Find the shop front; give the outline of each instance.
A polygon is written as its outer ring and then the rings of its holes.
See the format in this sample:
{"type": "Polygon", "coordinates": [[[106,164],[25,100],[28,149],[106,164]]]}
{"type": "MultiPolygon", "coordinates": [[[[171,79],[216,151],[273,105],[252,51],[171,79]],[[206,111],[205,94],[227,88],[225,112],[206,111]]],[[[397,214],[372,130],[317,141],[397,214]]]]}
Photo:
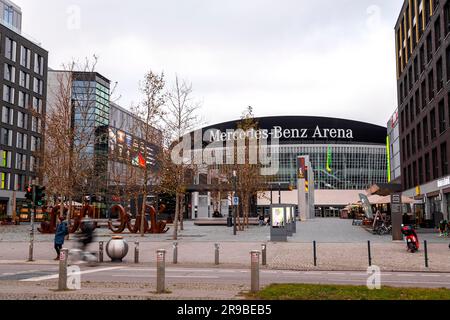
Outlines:
{"type": "Polygon", "coordinates": [[[8,199],[6,199],[0,198],[0,219],[7,216],[8,208],[8,199]]]}

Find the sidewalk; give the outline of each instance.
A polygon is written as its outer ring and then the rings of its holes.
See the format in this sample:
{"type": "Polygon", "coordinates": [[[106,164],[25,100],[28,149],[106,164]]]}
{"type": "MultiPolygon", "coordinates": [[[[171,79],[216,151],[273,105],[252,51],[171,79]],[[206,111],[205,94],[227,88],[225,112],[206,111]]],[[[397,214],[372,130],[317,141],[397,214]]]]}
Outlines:
{"type": "Polygon", "coordinates": [[[33,284],[32,283],[13,281],[2,281],[0,284],[0,300],[228,300],[243,299],[240,293],[251,289],[245,286],[235,285],[226,285],[222,284],[218,285],[210,283],[193,283],[172,285],[174,292],[169,292],[165,294],[156,294],[156,286],[152,283],[141,284],[133,283],[107,283],[83,282],[82,289],[75,291],[56,291],[57,285],[57,281],[42,282],[33,284]]]}
{"type": "MultiPolygon", "coordinates": [[[[337,271],[344,270],[365,271],[369,265],[367,243],[345,243],[317,243],[317,257],[318,267],[313,266],[313,244],[297,243],[267,243],[267,268],[272,269],[308,271],[318,270],[327,271],[337,271]]],[[[450,250],[446,244],[428,244],[429,269],[425,267],[425,260],[423,248],[418,252],[413,254],[406,251],[406,245],[402,242],[397,243],[381,243],[371,244],[372,264],[378,266],[384,271],[403,271],[407,272],[418,271],[450,272],[450,250]]],[[[28,258],[28,244],[23,242],[6,243],[0,241],[0,264],[24,263],[29,264],[44,264],[57,265],[58,261],[53,261],[54,255],[53,244],[48,242],[35,243],[34,262],[25,262],[28,258]]],[[[204,242],[180,242],[178,246],[178,262],[180,266],[214,267],[214,243],[204,242]]],[[[261,251],[261,243],[220,243],[220,265],[231,268],[250,267],[250,251],[255,250],[261,251]]],[[[156,262],[156,250],[165,249],[167,253],[166,260],[168,265],[172,264],[173,250],[172,244],[165,242],[145,242],[140,244],[140,263],[154,266],[156,262]]],[[[130,244],[128,253],[123,262],[125,264],[134,264],[134,244],[130,244]]],[[[104,264],[112,264],[105,251],[104,256],[104,264]]],[[[66,247],[71,248],[73,242],[67,241],[66,247]]],[[[92,245],[93,251],[97,250],[98,246],[92,245]]]]}

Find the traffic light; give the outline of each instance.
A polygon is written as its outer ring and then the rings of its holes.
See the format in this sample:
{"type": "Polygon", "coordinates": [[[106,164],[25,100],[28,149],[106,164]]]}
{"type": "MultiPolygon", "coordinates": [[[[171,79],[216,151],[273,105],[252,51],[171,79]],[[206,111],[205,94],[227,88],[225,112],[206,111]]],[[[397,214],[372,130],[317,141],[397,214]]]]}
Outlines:
{"type": "Polygon", "coordinates": [[[38,206],[43,206],[45,199],[46,196],[45,191],[46,188],[42,186],[37,186],[36,189],[36,193],[35,204],[38,206]]]}
{"type": "Polygon", "coordinates": [[[34,200],[33,199],[33,187],[31,186],[27,186],[26,189],[26,193],[25,198],[30,201],[34,200]]]}

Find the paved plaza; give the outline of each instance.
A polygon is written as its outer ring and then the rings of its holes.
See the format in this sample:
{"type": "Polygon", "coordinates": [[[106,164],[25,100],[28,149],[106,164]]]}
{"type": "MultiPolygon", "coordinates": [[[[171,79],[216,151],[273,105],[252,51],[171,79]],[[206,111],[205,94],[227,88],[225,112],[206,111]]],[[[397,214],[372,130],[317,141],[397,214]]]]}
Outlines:
{"type": "MultiPolygon", "coordinates": [[[[237,236],[233,236],[231,227],[199,227],[188,221],[185,225],[185,230],[180,233],[178,248],[178,261],[180,265],[214,267],[214,243],[220,243],[220,264],[229,268],[245,267],[250,264],[250,250],[261,250],[262,243],[267,243],[267,268],[293,270],[366,270],[368,263],[368,251],[367,240],[371,241],[372,263],[388,271],[450,271],[450,251],[448,246],[450,239],[441,237],[434,233],[419,234],[420,241],[428,240],[429,268],[425,267],[424,249],[414,254],[408,253],[404,241],[392,242],[391,237],[374,235],[359,226],[353,226],[351,220],[331,219],[316,219],[305,222],[298,222],[297,233],[285,243],[277,243],[269,242],[269,227],[252,226],[244,232],[239,232],[237,236]],[[317,266],[314,266],[312,241],[317,241],[317,266]]],[[[28,257],[29,224],[16,227],[0,227],[0,264],[24,262],[28,257]]],[[[167,253],[167,262],[172,263],[173,242],[170,230],[168,234],[139,236],[128,234],[123,234],[129,245],[129,251],[123,263],[134,263],[134,241],[140,241],[140,263],[154,265],[156,258],[156,249],[165,249],[167,253]]],[[[34,252],[35,264],[54,263],[53,235],[37,234],[34,252]]],[[[113,234],[107,229],[98,229],[96,241],[108,241],[113,234]]],[[[65,242],[65,247],[72,248],[75,244],[74,239],[65,242]]],[[[92,251],[98,250],[98,244],[94,242],[91,246],[92,251]]],[[[105,262],[109,260],[105,252],[105,262]]]]}

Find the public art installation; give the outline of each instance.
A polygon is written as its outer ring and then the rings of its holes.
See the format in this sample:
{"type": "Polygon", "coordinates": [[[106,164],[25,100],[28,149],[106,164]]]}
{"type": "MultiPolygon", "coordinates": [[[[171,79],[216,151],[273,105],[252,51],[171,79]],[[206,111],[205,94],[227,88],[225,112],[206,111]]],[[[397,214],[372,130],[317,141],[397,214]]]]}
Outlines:
{"type": "MultiPolygon", "coordinates": [[[[85,217],[93,217],[94,212],[94,208],[88,205],[84,205],[80,211],[75,211],[73,215],[73,224],[71,223],[71,219],[68,219],[69,226],[69,232],[73,233],[77,232],[81,225],[82,221],[85,217]]],[[[39,232],[45,234],[52,234],[56,232],[57,220],[60,214],[61,210],[61,206],[59,205],[52,208],[50,212],[50,221],[42,222],[40,227],[38,229],[39,232]]],[[[68,208],[64,206],[64,215],[67,216],[68,208]]],[[[97,225],[95,222],[95,228],[97,225]]]]}
{"type": "MultiPolygon", "coordinates": [[[[111,214],[118,214],[119,216],[120,225],[116,227],[113,224],[111,220],[108,223],[109,229],[114,233],[118,234],[124,232],[126,228],[132,233],[136,233],[140,232],[141,224],[141,214],[138,214],[133,225],[132,221],[131,214],[126,212],[124,208],[120,205],[116,205],[111,208],[111,214]]],[[[157,221],[155,207],[146,205],[146,213],[150,213],[150,226],[144,217],[144,233],[159,234],[168,232],[169,228],[166,228],[167,222],[163,221],[157,221]]],[[[165,210],[165,206],[161,204],[160,208],[160,212],[163,212],[165,210]]]]}

